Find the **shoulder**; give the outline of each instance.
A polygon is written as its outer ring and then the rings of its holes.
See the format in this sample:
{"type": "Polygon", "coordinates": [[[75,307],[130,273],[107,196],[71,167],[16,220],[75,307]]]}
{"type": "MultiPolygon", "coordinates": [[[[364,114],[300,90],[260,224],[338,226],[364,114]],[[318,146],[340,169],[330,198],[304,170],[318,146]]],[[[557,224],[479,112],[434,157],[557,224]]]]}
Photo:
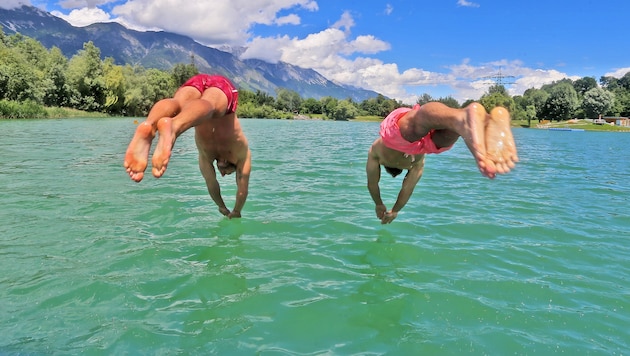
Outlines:
{"type": "Polygon", "coordinates": [[[374,141],[371,146],[369,150],[369,154],[372,156],[374,156],[378,157],[381,153],[384,146],[381,138],[380,137],[374,141]]]}

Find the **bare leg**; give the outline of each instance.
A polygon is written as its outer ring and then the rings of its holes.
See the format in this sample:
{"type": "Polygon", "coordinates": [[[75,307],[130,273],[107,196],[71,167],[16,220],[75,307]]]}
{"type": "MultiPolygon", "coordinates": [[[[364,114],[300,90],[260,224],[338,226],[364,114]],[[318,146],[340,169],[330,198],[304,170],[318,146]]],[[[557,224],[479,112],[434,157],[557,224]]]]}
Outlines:
{"type": "Polygon", "coordinates": [[[489,116],[482,105],[478,103],[473,103],[463,109],[454,109],[438,102],[432,102],[421,106],[415,115],[399,120],[402,137],[411,142],[419,140],[432,130],[436,130],[434,141],[438,147],[444,147],[452,145],[461,136],[475,159],[480,172],[486,177],[495,178],[496,168],[493,162],[487,158],[486,151],[485,129],[489,116]]]}
{"type": "Polygon", "coordinates": [[[196,99],[187,103],[180,113],[171,119],[170,117],[164,117],[157,122],[157,129],[159,133],[158,142],[152,157],[152,173],[156,178],[160,178],[165,172],[177,137],[191,127],[199,125],[204,121],[212,118],[215,112],[211,103],[203,99],[196,99]]]}
{"type": "Polygon", "coordinates": [[[145,169],[146,169],[150,147],[155,134],[151,124],[143,121],[138,127],[130,143],[126,152],[123,165],[132,180],[139,183],[143,178],[145,169]]]}
{"type": "Polygon", "coordinates": [[[505,108],[499,107],[495,107],[491,112],[486,129],[486,144],[487,156],[495,164],[497,173],[504,174],[509,172],[513,168],[518,160],[517,151],[510,126],[510,117],[508,112],[505,108]]]}
{"type": "Polygon", "coordinates": [[[462,123],[460,131],[455,131],[460,134],[476,161],[481,174],[489,178],[494,178],[496,174],[496,167],[492,161],[487,159],[485,131],[487,121],[489,117],[484,107],[478,103],[473,103],[465,108],[466,118],[462,123]]]}
{"type": "Polygon", "coordinates": [[[172,99],[164,99],[159,101],[154,105],[145,121],[139,125],[127,149],[125,156],[123,165],[132,180],[139,182],[143,179],[145,170],[147,166],[149,151],[157,129],[157,123],[159,119],[165,116],[170,116],[176,114],[179,110],[179,106],[178,102],[172,99]]]}
{"type": "Polygon", "coordinates": [[[166,170],[171,154],[174,143],[176,138],[173,134],[172,125],[172,118],[164,117],[157,122],[157,127],[159,134],[158,142],[152,158],[152,174],[157,178],[161,177],[166,170]]]}

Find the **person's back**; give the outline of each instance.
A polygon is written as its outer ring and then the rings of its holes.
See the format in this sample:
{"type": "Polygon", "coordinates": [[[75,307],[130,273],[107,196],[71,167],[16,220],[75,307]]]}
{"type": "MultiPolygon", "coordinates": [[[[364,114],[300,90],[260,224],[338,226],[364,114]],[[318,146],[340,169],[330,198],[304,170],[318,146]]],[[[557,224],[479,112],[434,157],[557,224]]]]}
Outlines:
{"type": "Polygon", "coordinates": [[[219,162],[224,161],[228,162],[236,166],[240,159],[244,158],[249,148],[247,139],[242,130],[240,122],[235,113],[232,113],[217,119],[208,120],[195,127],[195,139],[198,149],[210,160],[219,162]]]}

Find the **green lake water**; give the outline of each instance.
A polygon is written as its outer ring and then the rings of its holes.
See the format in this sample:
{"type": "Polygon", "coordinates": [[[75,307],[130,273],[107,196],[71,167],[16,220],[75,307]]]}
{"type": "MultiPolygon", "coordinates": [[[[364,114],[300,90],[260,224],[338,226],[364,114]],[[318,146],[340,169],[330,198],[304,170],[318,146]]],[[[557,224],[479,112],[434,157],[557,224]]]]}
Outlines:
{"type": "MultiPolygon", "coordinates": [[[[139,185],[129,180],[122,166],[123,154],[135,128],[133,118],[89,119],[0,121],[0,355],[431,355],[628,355],[630,348],[630,134],[514,129],[521,162],[511,174],[492,180],[481,177],[461,139],[451,151],[427,157],[425,173],[412,198],[392,225],[380,225],[367,190],[364,167],[368,148],[378,134],[378,123],[309,121],[241,120],[254,156],[249,198],[239,220],[222,218],[209,197],[198,167],[192,132],[185,133],[178,142],[164,178],[146,177],[139,185]]],[[[403,180],[382,175],[381,188],[386,205],[391,208],[403,180]]],[[[235,194],[234,176],[219,178],[227,205],[232,208],[235,194]]]]}

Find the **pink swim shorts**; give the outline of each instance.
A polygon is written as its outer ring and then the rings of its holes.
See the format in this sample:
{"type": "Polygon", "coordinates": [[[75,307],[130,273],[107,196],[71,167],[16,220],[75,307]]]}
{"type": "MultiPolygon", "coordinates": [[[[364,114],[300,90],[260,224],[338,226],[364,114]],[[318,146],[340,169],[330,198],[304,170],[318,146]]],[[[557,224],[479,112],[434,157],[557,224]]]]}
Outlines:
{"type": "MultiPolygon", "coordinates": [[[[382,122],[380,128],[380,135],[385,146],[394,150],[402,152],[409,155],[430,154],[440,153],[448,150],[453,147],[451,146],[439,148],[434,143],[432,138],[435,130],[431,130],[428,134],[419,140],[414,142],[410,142],[404,139],[400,133],[400,129],[397,123],[399,119],[412,109],[408,108],[398,108],[391,112],[382,122]]],[[[420,105],[416,105],[413,109],[417,109],[420,105]]]]}
{"type": "Polygon", "coordinates": [[[184,83],[181,87],[187,86],[194,87],[202,93],[207,89],[211,87],[216,87],[224,92],[228,100],[228,106],[227,113],[231,113],[235,112],[238,104],[238,91],[228,79],[222,76],[218,75],[199,74],[194,76],[184,83]]]}

